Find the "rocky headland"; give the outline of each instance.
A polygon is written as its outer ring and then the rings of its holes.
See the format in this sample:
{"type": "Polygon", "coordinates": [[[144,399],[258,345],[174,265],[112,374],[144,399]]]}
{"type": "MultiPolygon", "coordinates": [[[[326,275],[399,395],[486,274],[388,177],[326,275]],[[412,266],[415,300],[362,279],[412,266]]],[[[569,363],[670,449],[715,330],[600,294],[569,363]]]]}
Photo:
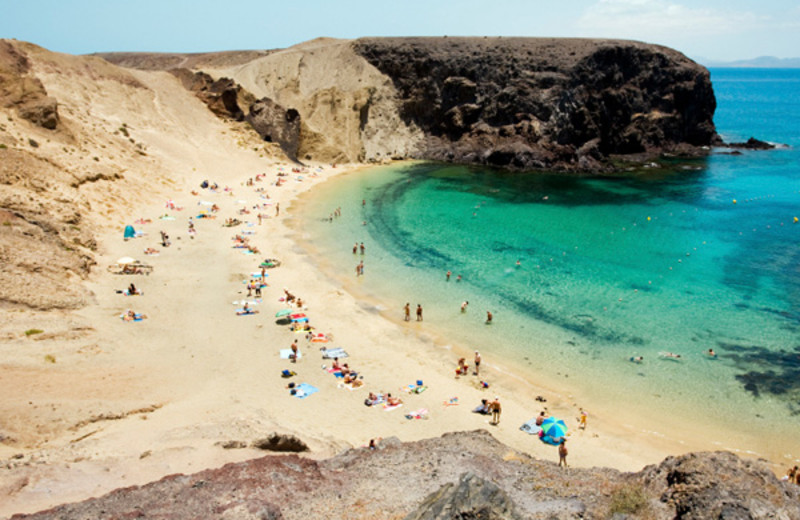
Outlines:
{"type": "Polygon", "coordinates": [[[266,140],[276,140],[300,160],[349,161],[375,161],[412,158],[488,165],[510,169],[541,169],[589,173],[612,172],[629,165],[650,161],[664,154],[698,155],[719,142],[713,121],[716,103],[708,71],[674,50],[635,41],[532,38],[365,38],[352,41],[322,39],[262,55],[237,55],[245,62],[222,68],[217,54],[178,59],[173,55],[161,57],[110,54],[101,56],[123,66],[174,69],[191,59],[196,69],[217,78],[228,77],[259,99],[252,118],[260,121],[256,128],[266,140]]]}
{"type": "Polygon", "coordinates": [[[699,519],[800,519],[800,487],[779,481],[760,461],[745,461],[727,452],[707,452],[668,458],[635,474],[600,468],[584,469],[560,468],[554,463],[535,459],[504,446],[485,431],[446,434],[442,437],[404,444],[393,438],[379,442],[378,449],[354,448],[330,459],[317,461],[295,455],[269,456],[188,475],[172,475],[150,484],[117,490],[105,496],[31,515],[14,515],[14,519],[153,518],[229,518],[262,520],[324,518],[434,520],[467,519],[500,520],[598,518],[699,519]]]}

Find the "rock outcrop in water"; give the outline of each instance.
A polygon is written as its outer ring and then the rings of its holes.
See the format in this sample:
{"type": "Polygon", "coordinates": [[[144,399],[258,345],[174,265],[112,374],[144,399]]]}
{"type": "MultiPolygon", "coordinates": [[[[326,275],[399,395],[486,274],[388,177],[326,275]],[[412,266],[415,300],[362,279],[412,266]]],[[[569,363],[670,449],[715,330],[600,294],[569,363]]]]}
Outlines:
{"type": "MultiPolygon", "coordinates": [[[[302,122],[297,148],[298,158],[332,161],[379,161],[390,158],[416,158],[489,165],[512,169],[548,169],[565,171],[610,172],[623,166],[621,162],[650,160],[664,153],[697,155],[719,141],[713,122],[716,103],[708,71],[672,49],[632,41],[536,38],[367,38],[351,41],[322,39],[253,57],[250,61],[225,67],[216,54],[190,56],[196,67],[216,77],[229,77],[257,96],[296,113],[302,122]]],[[[106,55],[107,59],[124,64],[174,63],[175,59],[106,55]]]]}
{"type": "Polygon", "coordinates": [[[121,489],[104,496],[30,515],[18,515],[12,518],[179,518],[301,519],[320,518],[437,520],[441,519],[474,518],[498,520],[592,518],[702,519],[707,518],[800,519],[800,487],[777,480],[759,461],[745,461],[725,452],[693,454],[672,458],[631,475],[608,469],[568,469],[515,452],[497,441],[486,431],[447,434],[439,438],[403,444],[395,439],[386,439],[377,450],[353,449],[327,460],[317,461],[296,456],[270,456],[189,475],[174,475],[144,486],[121,489]]]}

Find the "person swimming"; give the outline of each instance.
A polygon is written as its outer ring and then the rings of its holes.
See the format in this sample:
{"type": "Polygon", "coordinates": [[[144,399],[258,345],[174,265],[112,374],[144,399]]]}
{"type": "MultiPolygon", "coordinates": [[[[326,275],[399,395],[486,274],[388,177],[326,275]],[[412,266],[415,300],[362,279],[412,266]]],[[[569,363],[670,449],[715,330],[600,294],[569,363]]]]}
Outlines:
{"type": "Polygon", "coordinates": [[[643,361],[643,356],[636,356],[634,357],[630,357],[629,361],[636,363],[642,363],[643,361]]]}

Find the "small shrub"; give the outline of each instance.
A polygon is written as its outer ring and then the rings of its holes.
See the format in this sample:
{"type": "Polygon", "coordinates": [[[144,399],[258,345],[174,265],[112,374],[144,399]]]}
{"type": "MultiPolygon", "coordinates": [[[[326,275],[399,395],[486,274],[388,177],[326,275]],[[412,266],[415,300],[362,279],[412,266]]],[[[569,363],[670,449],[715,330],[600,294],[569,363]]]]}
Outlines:
{"type": "Polygon", "coordinates": [[[42,333],[45,331],[38,329],[29,329],[25,331],[25,335],[28,336],[29,336],[42,333]]]}
{"type": "Polygon", "coordinates": [[[0,143],[0,149],[7,149],[7,145],[2,143],[0,143]]]}
{"type": "Polygon", "coordinates": [[[647,511],[648,501],[647,496],[641,487],[632,484],[623,486],[614,491],[611,496],[610,514],[635,514],[647,511]]]}
{"type": "Polygon", "coordinates": [[[1,224],[4,226],[11,226],[11,222],[9,221],[5,221],[1,224]]]}
{"type": "Polygon", "coordinates": [[[35,140],[31,138],[29,138],[28,142],[30,146],[34,148],[38,148],[39,147],[39,143],[35,140]]]}
{"type": "Polygon", "coordinates": [[[44,356],[44,360],[48,363],[56,363],[56,359],[54,355],[49,354],[44,356]]]}
{"type": "Polygon", "coordinates": [[[99,160],[99,157],[95,156],[94,158],[93,156],[93,160],[99,162],[100,158],[99,160]]]}

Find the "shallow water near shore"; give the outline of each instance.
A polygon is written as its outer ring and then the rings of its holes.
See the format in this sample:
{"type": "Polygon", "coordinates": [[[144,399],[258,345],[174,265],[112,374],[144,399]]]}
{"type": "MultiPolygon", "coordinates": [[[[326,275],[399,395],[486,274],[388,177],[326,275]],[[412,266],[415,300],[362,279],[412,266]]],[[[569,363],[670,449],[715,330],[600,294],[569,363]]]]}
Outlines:
{"type": "Polygon", "coordinates": [[[511,174],[474,167],[419,163],[369,169],[326,182],[304,199],[299,224],[322,269],[399,317],[406,302],[423,305],[426,325],[455,344],[482,350],[484,359],[552,387],[562,386],[582,404],[638,417],[663,435],[686,439],[709,430],[719,432],[710,442],[722,448],[754,452],[773,459],[796,459],[800,454],[793,446],[792,433],[800,424],[800,227],[793,219],[800,216],[800,134],[793,122],[800,118],[800,71],[721,70],[711,71],[718,101],[717,128],[727,141],[741,141],[752,135],[766,140],[790,144],[791,148],[735,156],[715,153],[703,160],[674,163],[612,179],[565,177],[539,173],[511,174]],[[351,252],[355,242],[366,244],[365,255],[351,252]],[[364,260],[365,276],[355,277],[356,264],[364,260]],[[487,309],[495,315],[492,325],[484,324],[487,309]],[[666,352],[680,354],[680,360],[659,355],[666,352]],[[340,206],[343,216],[326,219],[340,206]],[[465,313],[460,312],[461,301],[470,301],[465,313]],[[629,361],[636,355],[645,358],[641,364],[629,361]]]}

